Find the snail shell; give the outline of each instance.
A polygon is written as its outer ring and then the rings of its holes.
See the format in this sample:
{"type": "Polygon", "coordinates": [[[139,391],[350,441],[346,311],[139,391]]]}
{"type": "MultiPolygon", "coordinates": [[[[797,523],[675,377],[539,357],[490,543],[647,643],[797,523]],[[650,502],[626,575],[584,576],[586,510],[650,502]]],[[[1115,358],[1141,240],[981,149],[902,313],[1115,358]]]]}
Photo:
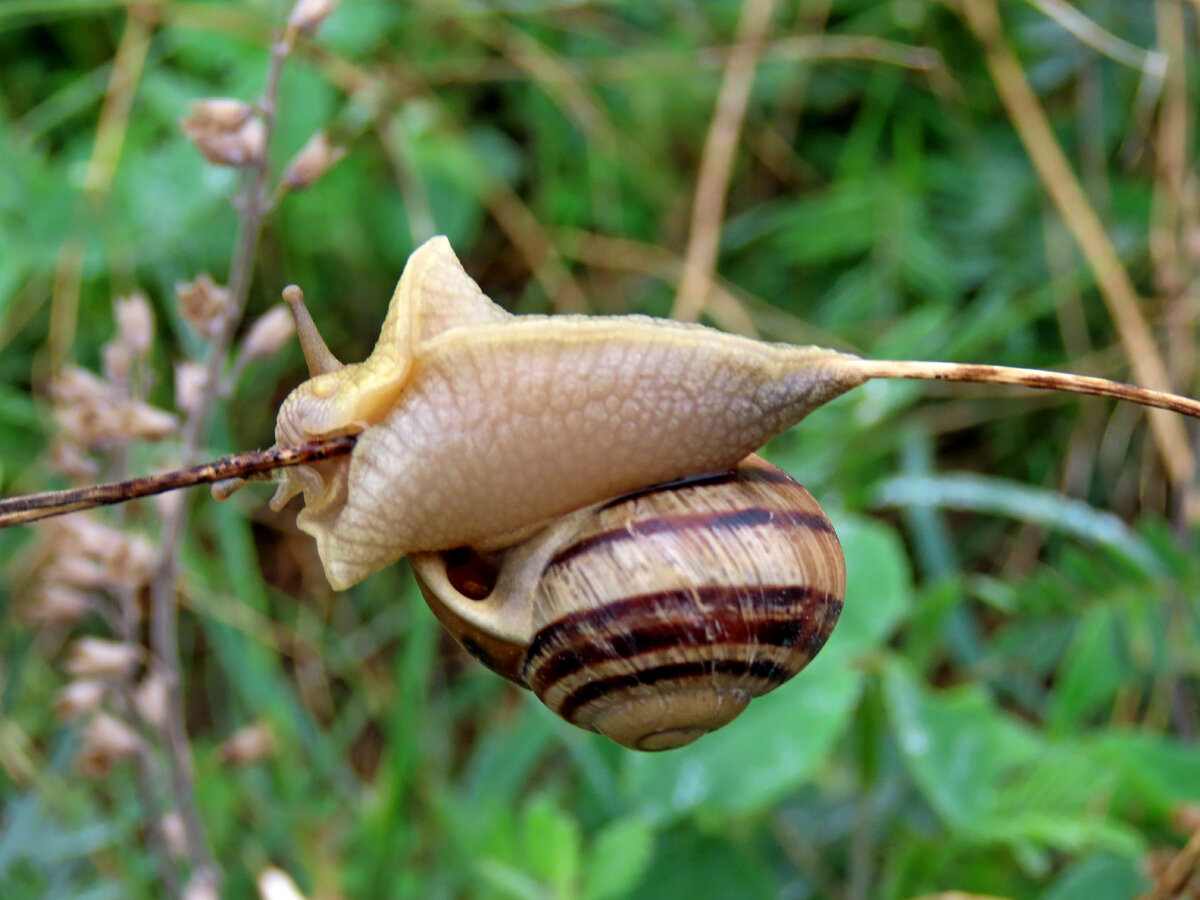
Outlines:
{"type": "Polygon", "coordinates": [[[506,678],[532,690],[546,706],[566,720],[636,750],[664,750],[684,745],[734,719],[753,697],[767,693],[797,674],[822,648],[838,619],[845,591],[845,566],[841,546],[828,519],[809,492],[779,469],[752,455],[730,472],[692,478],[639,490],[565,516],[522,544],[488,557],[469,549],[413,554],[410,560],[426,600],[438,619],[468,652],[506,678]]]}

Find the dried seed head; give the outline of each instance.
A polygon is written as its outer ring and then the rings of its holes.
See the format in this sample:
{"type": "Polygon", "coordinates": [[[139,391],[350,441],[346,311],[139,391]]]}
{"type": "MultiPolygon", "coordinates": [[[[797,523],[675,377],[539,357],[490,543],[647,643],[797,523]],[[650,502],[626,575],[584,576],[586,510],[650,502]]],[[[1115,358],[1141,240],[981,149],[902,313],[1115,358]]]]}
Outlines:
{"type": "Polygon", "coordinates": [[[321,24],[336,8],[336,0],[298,0],[289,16],[288,24],[303,33],[312,35],[321,24]]]}
{"type": "Polygon", "coordinates": [[[241,127],[253,114],[253,107],[245,102],[232,98],[208,98],[193,103],[188,121],[198,128],[227,132],[234,131],[241,127]]]}
{"type": "Polygon", "coordinates": [[[159,823],[159,829],[169,853],[175,858],[180,859],[185,858],[187,854],[187,845],[184,825],[182,817],[176,809],[164,814],[159,823]]]}
{"type": "Polygon", "coordinates": [[[185,886],[181,896],[181,900],[221,900],[215,877],[212,872],[206,869],[198,869],[190,878],[185,886]]]}
{"type": "Polygon", "coordinates": [[[136,439],[159,440],[174,433],[178,423],[173,415],[140,402],[131,400],[113,385],[80,368],[72,367],[63,371],[51,384],[50,393],[56,404],[54,414],[67,439],[77,446],[92,446],[108,443],[126,443],[136,439]]]}
{"type": "Polygon", "coordinates": [[[110,405],[119,402],[120,394],[109,384],[94,374],[80,367],[67,366],[53,380],[50,385],[49,394],[56,403],[65,406],[83,405],[96,406],[110,405]]]}
{"type": "Polygon", "coordinates": [[[71,625],[83,618],[91,609],[92,605],[87,595],[78,589],[63,584],[49,583],[41,583],[31,592],[29,600],[20,605],[20,617],[23,621],[40,626],[71,625]]]}
{"type": "Polygon", "coordinates": [[[257,879],[257,887],[261,900],[305,900],[304,896],[299,890],[293,879],[284,871],[275,867],[268,867],[261,872],[257,879]]]}
{"type": "Polygon", "coordinates": [[[79,448],[68,441],[60,437],[55,439],[50,448],[48,462],[51,468],[74,479],[94,479],[99,473],[100,469],[99,464],[90,458],[79,448]]]}
{"type": "Polygon", "coordinates": [[[111,553],[104,556],[109,578],[112,583],[129,588],[137,588],[148,583],[151,579],[157,559],[153,545],[146,538],[136,535],[124,535],[122,540],[111,553]]]}
{"type": "Polygon", "coordinates": [[[141,656],[140,648],[134,645],[93,637],[82,637],[74,641],[71,647],[65,668],[72,677],[81,678],[112,678],[124,676],[133,670],[141,656]]]}
{"type": "Polygon", "coordinates": [[[181,123],[185,134],[207,160],[216,165],[241,166],[252,164],[260,160],[265,150],[266,128],[262,120],[253,114],[253,109],[246,104],[227,98],[217,98],[200,101],[192,105],[190,115],[181,123]]]}
{"type": "Polygon", "coordinates": [[[54,702],[54,712],[60,719],[67,719],[95,711],[100,705],[107,691],[107,686],[103,681],[90,679],[71,681],[59,691],[54,702]]]}
{"type": "Polygon", "coordinates": [[[102,348],[102,363],[105,379],[111,382],[119,384],[127,384],[131,373],[134,354],[133,350],[125,343],[119,339],[106,343],[102,348]]]}
{"type": "Polygon", "coordinates": [[[154,333],[154,318],[152,309],[146,296],[140,292],[136,292],[126,297],[118,298],[114,303],[114,312],[119,340],[138,355],[146,353],[152,345],[154,333]]]}
{"type": "Polygon", "coordinates": [[[220,328],[220,324],[231,307],[232,301],[227,289],[215,284],[207,273],[203,273],[190,283],[176,284],[176,289],[181,316],[200,334],[210,337],[214,336],[220,328]]]}
{"type": "Polygon", "coordinates": [[[308,187],[345,156],[347,151],[344,147],[333,145],[325,131],[315,133],[289,163],[282,178],[283,183],[293,190],[301,190],[308,187]]]}
{"type": "Polygon", "coordinates": [[[245,765],[262,760],[273,754],[275,747],[272,730],[267,723],[257,723],[238,730],[222,743],[218,752],[220,758],[224,763],[237,766],[245,765]]]}
{"type": "Polygon", "coordinates": [[[139,713],[147,723],[159,731],[163,730],[167,721],[169,710],[169,693],[167,678],[159,672],[153,672],[141,681],[134,692],[134,703],[139,713]]]}
{"type": "Polygon", "coordinates": [[[143,742],[137,732],[116,718],[106,713],[97,713],[91,720],[84,732],[83,741],[77,761],[80,771],[87,776],[98,777],[107,773],[119,762],[132,756],[140,750],[143,742]]]}
{"type": "Polygon", "coordinates": [[[264,359],[273,355],[281,348],[289,343],[295,333],[294,321],[286,306],[276,305],[253,323],[244,339],[243,352],[248,361],[264,359]]]}
{"type": "Polygon", "coordinates": [[[43,572],[43,579],[49,584],[57,584],[81,590],[93,590],[109,585],[109,579],[105,568],[95,560],[76,552],[61,552],[43,572]]]}
{"type": "Polygon", "coordinates": [[[199,406],[205,395],[207,386],[207,372],[205,364],[195,361],[184,361],[176,363],[175,369],[175,402],[178,409],[189,414],[194,412],[199,406]]]}
{"type": "Polygon", "coordinates": [[[175,433],[178,427],[178,418],[170,413],[140,402],[130,402],[122,409],[121,426],[121,433],[129,439],[154,441],[163,439],[175,433]]]}
{"type": "Polygon", "coordinates": [[[123,532],[104,523],[92,514],[82,513],[75,515],[55,519],[47,524],[55,545],[60,549],[84,553],[103,558],[107,558],[118,553],[126,536],[123,532]]]}

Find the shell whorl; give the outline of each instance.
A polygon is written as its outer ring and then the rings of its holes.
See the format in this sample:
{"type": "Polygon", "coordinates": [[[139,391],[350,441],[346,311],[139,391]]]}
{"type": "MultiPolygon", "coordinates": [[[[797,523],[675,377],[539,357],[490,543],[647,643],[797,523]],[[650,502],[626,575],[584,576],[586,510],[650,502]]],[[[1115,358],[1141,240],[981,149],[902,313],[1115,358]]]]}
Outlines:
{"type": "Polygon", "coordinates": [[[735,718],[752,698],[768,692],[797,674],[823,646],[840,614],[845,587],[844,559],[833,528],[812,496],[784,472],[752,456],[733,471],[650,488],[601,503],[549,527],[516,553],[515,573],[505,572],[508,560],[500,557],[495,593],[488,591],[486,563],[469,555],[425,554],[413,562],[430,606],[463,646],[507,677],[533,690],[546,706],[566,720],[638,750],[661,750],[681,746],[735,718]],[[507,617],[508,631],[486,633],[462,619],[490,603],[516,613],[515,587],[524,592],[526,609],[507,617]]]}

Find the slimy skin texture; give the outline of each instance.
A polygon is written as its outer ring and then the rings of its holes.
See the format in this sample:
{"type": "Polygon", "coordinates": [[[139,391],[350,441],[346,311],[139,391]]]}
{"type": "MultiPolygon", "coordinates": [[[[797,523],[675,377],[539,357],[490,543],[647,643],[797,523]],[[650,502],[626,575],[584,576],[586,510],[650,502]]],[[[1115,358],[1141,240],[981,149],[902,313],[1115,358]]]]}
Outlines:
{"type": "MultiPolygon", "coordinates": [[[[822,348],[763,343],[698,326],[645,317],[513,316],[489,300],[465,272],[444,237],[436,237],[413,252],[403,272],[374,351],[365,362],[342,366],[332,361],[285,399],[277,420],[276,440],[279,447],[342,434],[360,434],[354,451],[347,457],[286,470],[272,504],[277,509],[299,492],[305,496],[298,527],[314,537],[330,584],[341,591],[409,553],[469,546],[488,552],[518,543],[563,514],[634,489],[690,475],[727,469],[819,406],[866,380],[844,361],[854,358],[822,348]]],[[[321,339],[301,320],[299,333],[307,351],[321,339]]]]}

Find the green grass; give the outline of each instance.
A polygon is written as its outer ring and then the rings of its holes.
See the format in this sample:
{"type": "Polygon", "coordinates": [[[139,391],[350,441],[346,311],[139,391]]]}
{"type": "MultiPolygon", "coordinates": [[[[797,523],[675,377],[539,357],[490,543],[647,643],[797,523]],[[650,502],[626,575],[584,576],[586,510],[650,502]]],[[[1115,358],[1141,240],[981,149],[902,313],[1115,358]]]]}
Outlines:
{"type": "MultiPolygon", "coordinates": [[[[773,443],[767,454],[812,489],[839,528],[851,574],[843,621],[814,665],[724,730],[668,755],[636,755],[569,726],[464,656],[435,625],[402,563],[339,595],[326,586],[311,542],[253,486],[223,506],[197,495],[182,548],[180,644],[199,813],[232,897],[248,896],[265,865],[285,868],[310,898],[900,898],[949,889],[1016,898],[1124,898],[1150,888],[1147,859],[1188,839],[1171,817],[1200,799],[1200,541],[1167,481],[1143,413],[1108,403],[987,388],[891,382],[854,390],[773,443]],[[269,722],[276,751],[245,768],[223,763],[218,747],[240,726],[269,722]]],[[[347,143],[347,159],[268,218],[248,301],[251,318],[273,305],[283,284],[299,282],[333,352],[347,361],[366,357],[406,255],[430,233],[447,233],[469,272],[494,299],[517,312],[553,311],[578,290],[592,312],[669,314],[723,56],[736,31],[741,3],[447,4],[347,1],[287,65],[280,90],[276,170],[320,127],[347,143]],[[532,271],[528,248],[544,241],[561,262],[532,271]],[[636,242],[619,260],[599,236],[636,242]]],[[[717,271],[735,311],[765,339],[826,344],[876,357],[977,361],[1133,377],[1107,306],[1002,106],[979,43],[950,4],[803,0],[777,4],[733,161],[717,271]],[[936,59],[932,74],[896,63],[936,59]],[[839,39],[863,38],[848,58],[839,39]],[[814,36],[804,55],[789,38],[814,36]]],[[[110,190],[88,193],[84,181],[128,17],[120,4],[24,0],[0,6],[0,475],[5,494],[66,484],[46,463],[55,427],[45,393],[55,334],[70,336],[65,357],[94,370],[113,331],[111,299],[140,287],[158,314],[148,397],[171,409],[173,361],[204,352],[176,310],[174,286],[205,270],[225,281],[237,223],[235,174],[206,164],[177,128],[191,101],[211,95],[255,99],[265,79],[271,29],[288,11],[279,3],[165,2],[138,77],[110,190]]],[[[95,615],[72,628],[35,628],[18,618],[43,528],[0,531],[0,893],[7,899],[163,896],[131,767],[89,780],[74,765],[83,726],[51,715],[70,635],[112,633],[95,615]]],[[[1199,267],[1192,136],[1181,146],[1184,188],[1170,182],[1170,91],[1071,35],[1031,3],[1001,3],[1006,34],[1135,284],[1177,390],[1195,393],[1193,302],[1199,267]]],[[[305,375],[298,346],[249,367],[205,438],[205,456],[270,445],[277,404],[305,375]]],[[[1180,52],[1154,20],[1179,4],[1096,0],[1077,8],[1112,35],[1187,63],[1182,110],[1195,130],[1195,8],[1185,8],[1180,52]]],[[[173,457],[172,442],[99,457],[106,474],[147,472],[173,457]]],[[[109,520],[156,539],[159,516],[148,503],[109,520]]]]}

